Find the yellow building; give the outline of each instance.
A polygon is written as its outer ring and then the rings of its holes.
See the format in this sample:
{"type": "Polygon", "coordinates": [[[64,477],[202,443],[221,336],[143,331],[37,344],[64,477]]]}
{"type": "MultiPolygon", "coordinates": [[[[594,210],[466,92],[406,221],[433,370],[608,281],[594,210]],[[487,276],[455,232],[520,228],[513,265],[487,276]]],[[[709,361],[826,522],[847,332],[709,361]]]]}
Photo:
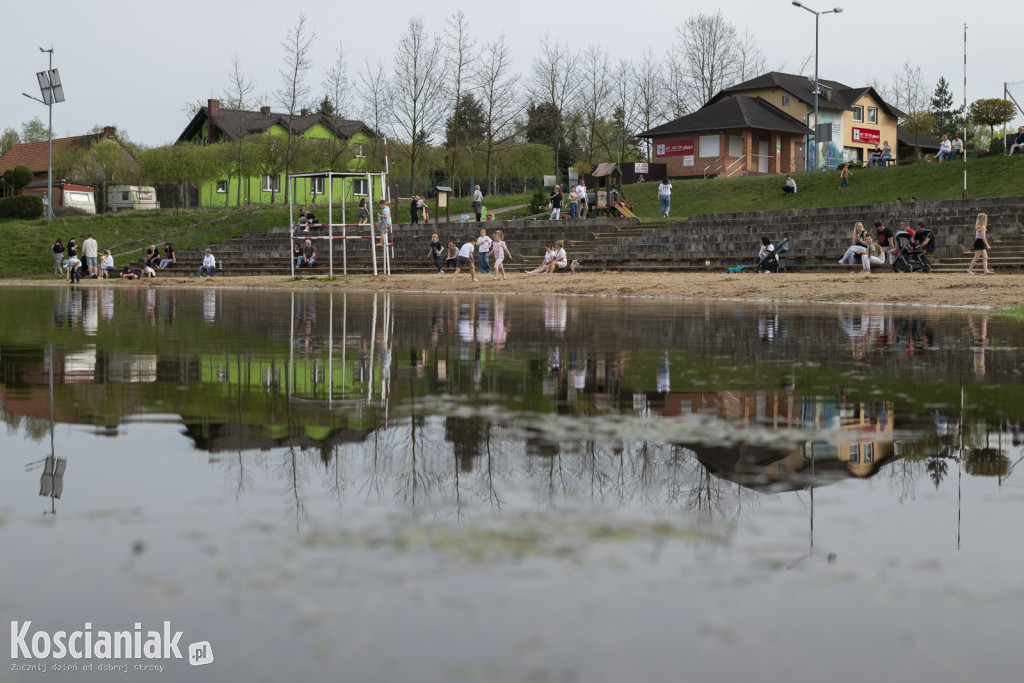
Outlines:
{"type": "MultiPolygon", "coordinates": [[[[852,87],[833,81],[819,79],[818,110],[821,123],[832,123],[832,140],[823,144],[819,166],[833,167],[844,162],[864,162],[876,144],[881,146],[888,140],[893,150],[893,159],[897,145],[898,121],[904,113],[887,102],[870,86],[852,87]]],[[[759,97],[812,128],[814,123],[814,78],[777,72],[771,72],[725,89],[710,100],[708,106],[723,99],[735,96],[759,97]]],[[[807,168],[813,167],[813,145],[808,144],[807,168]]]]}

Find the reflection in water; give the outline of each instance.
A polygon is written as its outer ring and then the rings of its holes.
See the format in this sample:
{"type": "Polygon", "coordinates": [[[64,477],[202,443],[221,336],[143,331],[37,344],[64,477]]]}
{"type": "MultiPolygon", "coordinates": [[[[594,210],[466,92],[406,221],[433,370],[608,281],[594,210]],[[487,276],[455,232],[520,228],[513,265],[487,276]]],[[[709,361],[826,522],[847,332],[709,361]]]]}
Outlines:
{"type": "Polygon", "coordinates": [[[456,297],[299,293],[250,296],[214,290],[71,288],[35,294],[52,297],[52,326],[37,339],[4,341],[0,395],[7,424],[40,419],[47,394],[54,400],[54,421],[96,425],[113,437],[121,422],[149,414],[178,414],[186,437],[232,479],[236,498],[251,490],[253,470],[267,465],[291,489],[291,509],[302,515],[304,490],[330,472],[324,484],[341,501],[355,491],[414,504],[452,505],[460,512],[467,501],[497,509],[526,491],[535,502],[587,499],[624,505],[653,503],[724,515],[746,491],[798,491],[851,478],[871,478],[884,471],[899,501],[915,496],[917,480],[926,476],[936,488],[948,477],[953,461],[969,476],[1009,477],[1022,456],[1019,413],[992,410],[1021,411],[1015,385],[967,385],[964,405],[948,386],[966,371],[977,381],[1009,380],[1021,357],[1021,332],[1009,327],[999,331],[1008,341],[988,360],[1005,371],[986,373],[990,317],[971,312],[966,321],[881,307],[845,308],[836,315],[796,308],[693,305],[668,313],[660,303],[592,304],[560,298],[456,297]],[[263,452],[263,466],[247,462],[253,452],[263,452]],[[47,391],[51,371],[57,386],[47,391]]]}

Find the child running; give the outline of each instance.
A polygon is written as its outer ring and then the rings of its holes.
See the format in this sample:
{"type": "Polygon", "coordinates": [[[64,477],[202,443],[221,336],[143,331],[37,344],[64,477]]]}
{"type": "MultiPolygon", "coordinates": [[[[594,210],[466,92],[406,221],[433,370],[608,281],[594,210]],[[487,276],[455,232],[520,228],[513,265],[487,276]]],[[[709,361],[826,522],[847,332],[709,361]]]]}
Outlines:
{"type": "Polygon", "coordinates": [[[365,225],[369,223],[368,217],[368,213],[367,209],[366,198],[361,198],[358,205],[358,225],[365,225]]]}
{"type": "Polygon", "coordinates": [[[473,283],[478,281],[476,276],[473,255],[476,244],[473,238],[469,238],[466,243],[462,246],[458,254],[456,262],[456,266],[453,277],[453,283],[458,276],[462,268],[469,267],[473,283]]]}
{"type": "Polygon", "coordinates": [[[499,271],[501,274],[501,279],[505,281],[506,277],[503,265],[503,261],[506,257],[511,258],[510,252],[504,239],[503,231],[499,229],[495,233],[495,237],[492,246],[492,251],[495,257],[494,266],[494,279],[497,280],[499,271]]]}

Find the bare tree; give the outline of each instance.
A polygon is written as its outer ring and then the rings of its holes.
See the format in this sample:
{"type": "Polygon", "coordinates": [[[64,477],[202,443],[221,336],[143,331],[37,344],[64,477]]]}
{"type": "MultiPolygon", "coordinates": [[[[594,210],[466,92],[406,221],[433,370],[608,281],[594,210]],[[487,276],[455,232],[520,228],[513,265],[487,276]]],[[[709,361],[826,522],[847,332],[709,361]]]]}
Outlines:
{"type": "Polygon", "coordinates": [[[593,165],[595,131],[606,113],[608,100],[611,94],[611,85],[609,79],[610,63],[606,52],[600,45],[592,44],[584,52],[580,59],[588,66],[583,72],[584,77],[580,85],[580,100],[586,131],[586,153],[589,164],[593,165]]]}
{"type": "Polygon", "coordinates": [[[293,122],[296,112],[309,99],[309,89],[305,77],[312,64],[310,53],[318,33],[308,25],[306,14],[301,13],[297,22],[288,32],[286,38],[281,44],[285,52],[284,61],[285,66],[280,70],[281,86],[274,94],[276,99],[288,113],[287,142],[285,150],[284,174],[285,178],[285,203],[290,200],[290,185],[287,181],[287,177],[291,170],[291,164],[297,141],[293,133],[293,122]]]}
{"type": "Polygon", "coordinates": [[[409,21],[395,48],[393,89],[396,94],[393,103],[393,121],[399,147],[406,153],[410,162],[410,191],[413,191],[417,159],[442,119],[445,111],[446,98],[443,89],[443,73],[442,44],[439,38],[428,34],[421,19],[414,18],[409,21]]]}
{"type": "Polygon", "coordinates": [[[899,70],[894,72],[891,86],[885,90],[885,96],[893,98],[891,103],[898,108],[908,112],[914,112],[927,110],[929,106],[931,93],[929,88],[926,84],[920,67],[913,68],[908,60],[899,70]]]}
{"type": "Polygon", "coordinates": [[[576,100],[579,89],[579,82],[573,78],[572,60],[566,46],[553,41],[549,35],[544,35],[538,55],[534,57],[528,88],[536,104],[546,104],[550,106],[552,114],[550,143],[554,151],[554,160],[556,183],[559,182],[561,167],[561,155],[566,131],[574,126],[571,118],[575,115],[570,109],[570,104],[576,100]]]}
{"type": "Polygon", "coordinates": [[[324,95],[318,110],[321,115],[326,116],[326,124],[333,129],[334,135],[318,144],[317,156],[318,167],[333,171],[343,167],[349,148],[348,141],[342,139],[336,127],[336,119],[344,117],[348,107],[347,97],[350,91],[350,83],[347,73],[348,68],[346,54],[340,41],[336,51],[336,59],[327,72],[323,83],[324,95]]]}
{"type": "MultiPolygon", "coordinates": [[[[672,47],[673,62],[680,71],[685,88],[682,92],[691,99],[688,103],[691,110],[704,106],[718,91],[735,83],[740,71],[740,43],[735,26],[729,23],[720,10],[714,14],[700,14],[690,17],[676,29],[678,40],[672,47]]],[[[757,47],[751,38],[744,49],[750,56],[757,47]]]]}
{"type": "Polygon", "coordinates": [[[463,92],[470,73],[471,66],[476,57],[476,47],[469,30],[468,22],[461,8],[450,18],[444,46],[448,56],[449,63],[446,69],[451,75],[452,80],[449,84],[449,89],[453,118],[451,147],[449,151],[449,182],[453,182],[456,161],[459,150],[459,136],[461,125],[460,117],[463,92]]]}
{"type": "Polygon", "coordinates": [[[492,184],[494,180],[493,169],[493,157],[498,147],[510,139],[513,134],[513,125],[522,110],[516,94],[516,74],[512,73],[512,58],[503,33],[498,39],[485,45],[473,77],[475,89],[484,113],[484,139],[486,162],[486,181],[490,193],[496,193],[497,189],[492,184]]]}
{"type": "MultiPolygon", "coordinates": [[[[654,127],[655,123],[663,118],[665,102],[662,95],[664,89],[659,73],[662,69],[662,61],[657,58],[649,46],[640,56],[639,60],[632,66],[630,79],[635,107],[636,126],[643,132],[654,127]]],[[[652,160],[650,138],[645,140],[648,161],[652,160]]]]}
{"type": "Polygon", "coordinates": [[[759,47],[754,35],[747,31],[736,43],[736,71],[735,75],[738,81],[742,82],[767,72],[767,59],[759,47]]]}
{"type": "Polygon", "coordinates": [[[357,90],[362,102],[361,117],[364,122],[368,122],[373,131],[374,136],[373,161],[373,168],[378,170],[381,166],[382,153],[380,147],[380,138],[389,134],[390,127],[391,97],[391,89],[386,74],[383,62],[379,59],[373,67],[365,57],[362,72],[360,72],[357,90]]]}
{"type": "MultiPolygon", "coordinates": [[[[232,61],[230,69],[226,73],[229,83],[223,102],[224,108],[238,110],[238,126],[235,155],[235,168],[237,175],[236,200],[238,208],[242,206],[243,139],[248,131],[243,130],[241,113],[250,105],[249,99],[255,88],[253,79],[241,71],[237,53],[232,61]]],[[[225,204],[227,207],[228,195],[226,192],[225,204]]]]}

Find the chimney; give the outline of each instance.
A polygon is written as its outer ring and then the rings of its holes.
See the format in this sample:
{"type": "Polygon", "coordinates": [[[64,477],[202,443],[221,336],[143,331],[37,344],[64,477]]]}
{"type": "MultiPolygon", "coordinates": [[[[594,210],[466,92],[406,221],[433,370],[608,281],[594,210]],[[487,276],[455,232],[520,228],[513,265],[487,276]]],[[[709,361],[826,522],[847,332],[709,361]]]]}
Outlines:
{"type": "Polygon", "coordinates": [[[265,115],[269,115],[271,110],[272,109],[268,106],[262,106],[260,109],[260,113],[265,115]]]}
{"type": "Polygon", "coordinates": [[[105,126],[103,130],[103,137],[113,140],[116,140],[116,127],[112,126],[105,126]]]}
{"type": "Polygon", "coordinates": [[[307,117],[309,114],[309,110],[306,108],[302,108],[300,111],[300,116],[303,117],[307,117]]]}
{"type": "Polygon", "coordinates": [[[219,115],[219,100],[215,99],[208,99],[208,114],[211,118],[219,115]]]}

